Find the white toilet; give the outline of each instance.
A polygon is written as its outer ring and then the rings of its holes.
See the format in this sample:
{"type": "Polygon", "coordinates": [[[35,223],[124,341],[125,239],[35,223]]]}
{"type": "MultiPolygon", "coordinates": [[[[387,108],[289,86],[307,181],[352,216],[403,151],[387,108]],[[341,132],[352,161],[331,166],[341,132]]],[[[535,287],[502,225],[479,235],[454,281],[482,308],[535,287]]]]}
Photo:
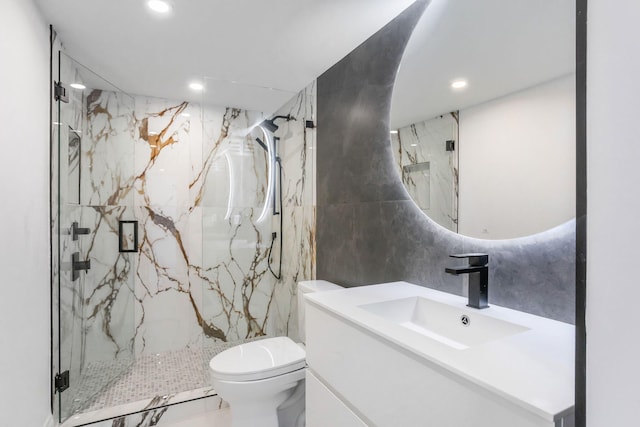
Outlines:
{"type": "MultiPolygon", "coordinates": [[[[302,427],[305,423],[304,419],[305,353],[304,344],[297,344],[287,337],[275,337],[239,345],[224,351],[212,358],[209,364],[212,383],[219,396],[230,404],[232,415],[232,427],[302,427]]],[[[339,285],[324,281],[307,281],[298,283],[298,322],[300,339],[304,342],[304,293],[342,289],[339,285]]]]}

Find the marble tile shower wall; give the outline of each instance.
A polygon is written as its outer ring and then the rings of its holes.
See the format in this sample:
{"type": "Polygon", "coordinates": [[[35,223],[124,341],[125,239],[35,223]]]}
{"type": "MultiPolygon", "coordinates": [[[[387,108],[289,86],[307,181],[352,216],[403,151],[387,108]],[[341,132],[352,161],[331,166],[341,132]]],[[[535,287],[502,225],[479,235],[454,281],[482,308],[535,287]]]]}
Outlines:
{"type": "Polygon", "coordinates": [[[275,134],[279,139],[279,151],[283,167],[283,199],[282,203],[283,221],[283,231],[282,278],[276,285],[271,311],[274,324],[274,332],[278,335],[286,335],[297,341],[298,337],[297,306],[297,285],[298,281],[315,279],[316,213],[315,181],[316,161],[316,128],[306,128],[306,121],[316,122],[316,94],[317,86],[315,80],[274,114],[277,115],[292,115],[296,120],[289,121],[277,120],[279,127],[275,134]]]}
{"type": "MultiPolygon", "coordinates": [[[[61,400],[63,412],[72,407],[77,397],[78,379],[87,363],[93,355],[88,349],[93,343],[93,330],[96,324],[103,325],[112,318],[121,330],[133,331],[133,318],[118,311],[119,301],[127,298],[126,290],[133,287],[133,275],[128,274],[131,270],[131,258],[119,256],[116,242],[114,251],[110,251],[114,245],[107,241],[102,246],[98,229],[108,227],[117,229],[117,220],[114,226],[112,218],[123,214],[128,206],[88,206],[82,203],[81,189],[85,188],[80,181],[88,165],[83,150],[87,149],[87,111],[89,98],[84,96],[82,91],[69,90],[69,103],[60,103],[53,116],[54,142],[52,149],[52,178],[59,176],[52,188],[52,211],[54,243],[52,247],[53,265],[53,283],[61,286],[53,286],[53,301],[59,301],[60,306],[53,309],[59,312],[59,316],[54,316],[54,331],[59,325],[59,340],[53,339],[54,363],[55,372],[70,371],[71,385],[69,392],[55,395],[61,400]],[[90,251],[95,258],[91,260],[93,268],[86,273],[81,273],[74,279],[71,272],[72,256],[77,253],[80,261],[88,260],[90,251]],[[103,312],[87,305],[87,301],[99,298],[109,291],[110,300],[106,299],[105,304],[116,309],[103,312]],[[73,238],[71,225],[75,223],[82,228],[97,232],[73,238]],[[118,265],[118,275],[103,269],[100,263],[118,265]],[[88,283],[100,283],[92,288],[88,283]],[[59,343],[60,358],[56,357],[59,343]]],[[[96,387],[104,386],[126,369],[132,355],[126,341],[120,336],[112,336],[119,363],[111,370],[96,381],[96,387]]],[[[82,77],[76,64],[61,52],[59,60],[59,80],[67,84],[71,82],[82,82],[82,77]]],[[[133,101],[131,97],[123,96],[118,104],[112,107],[112,124],[119,125],[126,116],[123,111],[132,111],[133,101]]],[[[95,354],[100,354],[100,347],[95,354]]]]}
{"type": "Polygon", "coordinates": [[[449,230],[457,232],[458,216],[458,160],[457,153],[458,135],[458,112],[453,112],[399,128],[397,133],[391,135],[391,144],[397,171],[412,198],[424,213],[436,222],[449,230]],[[447,151],[445,141],[454,140],[455,150],[447,151]]]}
{"type": "MultiPolygon", "coordinates": [[[[80,297],[85,304],[72,304],[73,319],[82,325],[78,338],[83,360],[113,359],[201,346],[218,341],[229,342],[262,335],[284,334],[297,335],[295,312],[295,282],[313,278],[314,213],[312,185],[314,131],[304,129],[304,118],[312,120],[315,106],[315,88],[312,84],[283,108],[298,119],[282,126],[278,132],[284,169],[284,229],[283,280],[276,281],[268,270],[267,261],[272,231],[277,231],[277,221],[269,217],[259,220],[267,190],[267,156],[255,143],[249,131],[262,118],[260,113],[228,108],[203,108],[189,103],[142,97],[131,98],[121,93],[93,90],[86,97],[86,119],[81,164],[81,204],[76,208],[81,225],[92,229],[92,236],[83,243],[82,254],[92,261],[80,297]],[[136,254],[118,252],[118,220],[138,220],[140,251],[136,254]]],[[[278,259],[274,248],[274,269],[278,259]]]]}
{"type": "Polygon", "coordinates": [[[79,283],[75,287],[82,296],[77,306],[77,315],[82,326],[80,342],[73,346],[73,351],[80,351],[82,368],[92,361],[118,359],[122,360],[123,369],[133,357],[132,337],[135,330],[135,320],[133,315],[135,280],[135,255],[128,253],[120,253],[118,249],[118,221],[134,218],[134,194],[130,184],[133,171],[134,152],[129,130],[131,113],[135,107],[134,100],[128,95],[105,91],[91,91],[84,99],[83,138],[80,153],[80,203],[75,208],[78,212],[77,222],[90,230],[90,234],[78,239],[81,257],[91,262],[91,269],[81,275],[79,283]]]}

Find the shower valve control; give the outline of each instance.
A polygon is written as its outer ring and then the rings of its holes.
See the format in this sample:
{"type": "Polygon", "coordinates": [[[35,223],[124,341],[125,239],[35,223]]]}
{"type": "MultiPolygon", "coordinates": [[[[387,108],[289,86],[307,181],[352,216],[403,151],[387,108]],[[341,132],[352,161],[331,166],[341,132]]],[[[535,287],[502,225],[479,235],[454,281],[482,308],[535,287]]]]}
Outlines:
{"type": "Polygon", "coordinates": [[[80,256],[78,252],[72,253],[72,281],[78,280],[80,271],[87,271],[91,268],[91,264],[90,260],[80,261],[80,256]]]}
{"type": "Polygon", "coordinates": [[[90,233],[90,229],[88,228],[80,228],[78,222],[74,222],[73,221],[71,230],[72,238],[74,241],[78,240],[78,236],[81,235],[86,235],[90,233]]]}

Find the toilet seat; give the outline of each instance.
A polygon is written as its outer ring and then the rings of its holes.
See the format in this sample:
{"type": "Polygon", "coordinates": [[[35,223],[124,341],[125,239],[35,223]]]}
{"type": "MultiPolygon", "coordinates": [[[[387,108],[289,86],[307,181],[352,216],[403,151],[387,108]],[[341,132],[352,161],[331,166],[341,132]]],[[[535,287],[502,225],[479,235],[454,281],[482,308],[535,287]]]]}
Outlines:
{"type": "Polygon", "coordinates": [[[273,377],[301,369],[305,367],[305,350],[288,337],[276,337],[239,345],[221,352],[210,360],[211,373],[216,379],[236,382],[260,380],[273,377]]]}

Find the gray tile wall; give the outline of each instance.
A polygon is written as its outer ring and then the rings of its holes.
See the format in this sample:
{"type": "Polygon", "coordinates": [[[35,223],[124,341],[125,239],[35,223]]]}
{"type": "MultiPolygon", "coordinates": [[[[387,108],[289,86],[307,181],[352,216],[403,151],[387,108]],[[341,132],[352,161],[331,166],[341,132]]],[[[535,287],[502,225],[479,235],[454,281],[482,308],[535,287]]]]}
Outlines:
{"type": "Polygon", "coordinates": [[[427,0],[419,0],[402,14],[318,78],[317,185],[317,277],[347,286],[356,286],[401,280],[460,295],[463,288],[463,277],[444,274],[445,267],[461,262],[449,258],[449,254],[468,252],[487,252],[490,256],[490,302],[573,324],[575,309],[575,221],[571,221],[549,231],[525,238],[499,241],[492,241],[469,238],[449,232],[426,217],[408,196],[394,167],[389,136],[389,112],[395,74],[413,27],[428,4],[427,0]]]}

